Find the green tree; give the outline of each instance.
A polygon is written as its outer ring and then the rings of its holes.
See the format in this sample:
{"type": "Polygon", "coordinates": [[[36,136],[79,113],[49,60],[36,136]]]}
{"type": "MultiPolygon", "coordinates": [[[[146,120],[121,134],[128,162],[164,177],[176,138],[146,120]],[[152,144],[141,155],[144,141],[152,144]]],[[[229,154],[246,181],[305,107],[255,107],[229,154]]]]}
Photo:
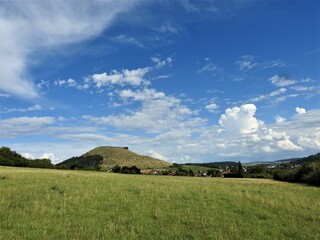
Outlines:
{"type": "Polygon", "coordinates": [[[238,177],[244,177],[244,170],[240,161],[239,160],[237,167],[237,173],[238,177]]]}

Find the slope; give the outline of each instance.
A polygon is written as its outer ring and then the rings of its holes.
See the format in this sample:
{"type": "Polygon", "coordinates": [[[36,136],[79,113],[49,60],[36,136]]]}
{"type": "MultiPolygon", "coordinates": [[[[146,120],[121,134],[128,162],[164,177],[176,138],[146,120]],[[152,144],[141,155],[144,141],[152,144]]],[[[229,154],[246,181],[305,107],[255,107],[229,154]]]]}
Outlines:
{"type": "MultiPolygon", "coordinates": [[[[106,170],[111,168],[117,165],[122,166],[136,166],[141,169],[157,169],[166,168],[170,166],[171,164],[165,161],[153,158],[148,156],[140,155],[131,151],[126,147],[101,146],[93,149],[86,153],[81,156],[82,161],[94,156],[101,156],[103,161],[99,164],[102,170],[106,170]]],[[[77,164],[69,161],[72,159],[69,159],[59,164],[60,165],[64,165],[65,163],[72,164],[77,164]]],[[[76,158],[71,158],[74,159],[76,158]]]]}

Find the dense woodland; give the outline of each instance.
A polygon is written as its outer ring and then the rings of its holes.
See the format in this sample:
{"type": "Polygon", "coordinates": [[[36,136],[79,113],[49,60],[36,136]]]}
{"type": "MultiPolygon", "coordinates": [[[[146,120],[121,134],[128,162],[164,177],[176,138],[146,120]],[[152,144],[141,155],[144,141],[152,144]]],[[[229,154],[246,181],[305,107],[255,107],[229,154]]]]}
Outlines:
{"type": "Polygon", "coordinates": [[[73,157],[62,162],[57,164],[56,165],[55,167],[59,169],[69,169],[73,170],[77,169],[88,170],[100,170],[100,166],[102,163],[103,158],[101,156],[97,155],[90,155],[92,156],[87,156],[73,157]]]}
{"type": "Polygon", "coordinates": [[[42,168],[54,168],[54,166],[49,159],[37,159],[33,160],[27,159],[14,151],[7,147],[1,147],[0,150],[0,165],[8,166],[23,167],[42,168]]]}
{"type": "MultiPolygon", "coordinates": [[[[320,186],[320,153],[303,158],[291,159],[287,161],[279,161],[267,164],[256,164],[243,167],[241,162],[223,162],[201,163],[193,164],[189,163],[185,164],[174,164],[170,167],[166,169],[152,170],[148,171],[147,174],[160,175],[185,176],[208,177],[242,178],[268,178],[282,181],[311,184],[310,185],[320,186]]],[[[49,168],[78,170],[93,170],[100,171],[103,158],[99,155],[73,157],[55,165],[53,165],[49,159],[38,159],[32,160],[24,158],[23,156],[7,147],[2,147],[0,150],[0,165],[20,167],[45,168],[49,168]]],[[[133,174],[141,174],[141,169],[135,166],[118,166],[118,165],[110,169],[110,170],[116,173],[133,174]]]]}

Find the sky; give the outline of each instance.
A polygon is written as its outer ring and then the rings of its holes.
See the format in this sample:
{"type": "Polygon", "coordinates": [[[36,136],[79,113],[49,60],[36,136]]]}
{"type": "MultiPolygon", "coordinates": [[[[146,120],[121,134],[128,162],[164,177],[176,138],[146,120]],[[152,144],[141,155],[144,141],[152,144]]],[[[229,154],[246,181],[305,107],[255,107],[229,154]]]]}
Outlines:
{"type": "Polygon", "coordinates": [[[308,156],[320,151],[320,0],[230,0],[226,1],[212,0],[130,0],[34,1],[0,0],[0,146],[7,146],[28,158],[48,158],[57,163],[73,156],[79,156],[97,146],[128,146],[130,150],[171,162],[182,163],[225,161],[257,162],[308,156]]]}

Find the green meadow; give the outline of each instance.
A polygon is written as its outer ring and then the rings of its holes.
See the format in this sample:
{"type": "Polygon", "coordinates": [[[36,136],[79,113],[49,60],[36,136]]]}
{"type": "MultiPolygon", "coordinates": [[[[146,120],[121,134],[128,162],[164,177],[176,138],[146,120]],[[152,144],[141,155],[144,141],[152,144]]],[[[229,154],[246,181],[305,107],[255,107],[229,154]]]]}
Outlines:
{"type": "Polygon", "coordinates": [[[320,239],[320,188],[297,184],[260,179],[234,179],[158,176],[130,175],[83,171],[52,170],[4,167],[0,167],[0,239],[133,239],[268,239],[320,239]]]}

